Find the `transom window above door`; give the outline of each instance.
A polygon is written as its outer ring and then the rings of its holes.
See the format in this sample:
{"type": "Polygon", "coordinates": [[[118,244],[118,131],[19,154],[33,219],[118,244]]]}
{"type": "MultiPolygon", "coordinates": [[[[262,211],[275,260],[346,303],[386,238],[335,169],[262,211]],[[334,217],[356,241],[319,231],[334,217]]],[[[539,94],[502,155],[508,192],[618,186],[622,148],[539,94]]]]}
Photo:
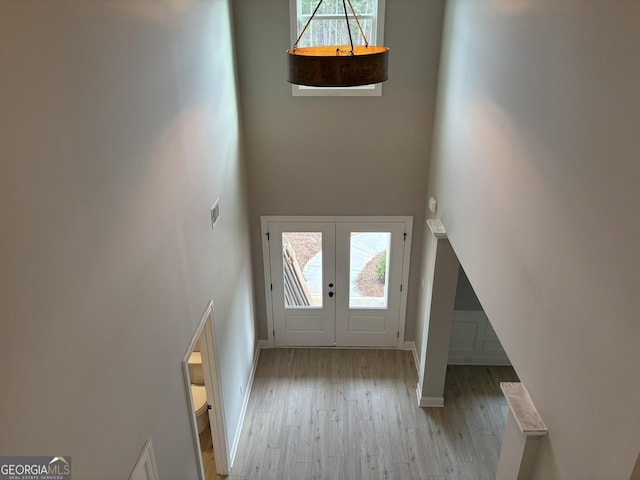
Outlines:
{"type": "MultiPolygon", "coordinates": [[[[327,45],[349,45],[349,39],[344,14],[343,0],[323,0],[322,4],[299,43],[298,47],[303,47],[327,45]]],[[[384,22],[385,0],[350,0],[352,4],[365,35],[370,45],[382,45],[384,41],[384,22]]],[[[353,87],[327,87],[327,88],[292,85],[292,92],[294,96],[382,96],[382,83],[377,84],[353,87]]],[[[291,45],[293,45],[309,20],[320,0],[289,0],[290,6],[291,45]]],[[[365,45],[347,2],[349,23],[353,37],[354,44],[365,45]]]]}

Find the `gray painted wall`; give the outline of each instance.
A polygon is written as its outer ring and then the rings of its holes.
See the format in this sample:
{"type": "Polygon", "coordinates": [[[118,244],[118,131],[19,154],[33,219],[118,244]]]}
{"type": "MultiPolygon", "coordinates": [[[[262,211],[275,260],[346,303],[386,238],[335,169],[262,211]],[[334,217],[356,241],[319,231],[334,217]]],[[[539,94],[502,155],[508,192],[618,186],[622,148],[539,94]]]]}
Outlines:
{"type": "MultiPolygon", "coordinates": [[[[414,215],[414,245],[419,247],[423,240],[421,226],[425,219],[427,163],[430,152],[444,1],[392,0],[387,2],[385,44],[391,49],[389,61],[390,79],[384,83],[382,97],[293,97],[290,84],[286,82],[286,49],[290,47],[289,0],[235,0],[234,5],[241,99],[249,187],[252,241],[255,278],[257,327],[259,338],[267,339],[259,215],[414,215]]],[[[406,339],[414,339],[421,250],[414,247],[409,289],[406,339]]]]}
{"type": "Polygon", "coordinates": [[[542,441],[533,479],[629,479],[640,447],[640,385],[638,378],[640,326],[636,301],[640,258],[639,188],[640,62],[636,47],[640,41],[640,6],[639,2],[499,1],[453,0],[448,5],[436,147],[429,179],[429,193],[439,198],[439,212],[453,246],[521,380],[526,385],[550,432],[542,441]]]}
{"type": "Polygon", "coordinates": [[[462,267],[460,267],[458,276],[456,293],[455,304],[455,310],[475,311],[482,310],[482,306],[470,283],[468,278],[462,267]]]}
{"type": "Polygon", "coordinates": [[[240,419],[240,383],[246,384],[251,368],[255,341],[245,195],[228,1],[85,2],[81,1],[0,2],[0,229],[0,376],[3,385],[0,399],[1,455],[71,455],[74,478],[115,479],[127,478],[146,439],[152,438],[161,478],[196,478],[196,459],[180,362],[209,299],[213,299],[218,352],[228,431],[233,438],[240,419]],[[214,232],[209,225],[209,207],[220,197],[221,217],[214,232]]]}

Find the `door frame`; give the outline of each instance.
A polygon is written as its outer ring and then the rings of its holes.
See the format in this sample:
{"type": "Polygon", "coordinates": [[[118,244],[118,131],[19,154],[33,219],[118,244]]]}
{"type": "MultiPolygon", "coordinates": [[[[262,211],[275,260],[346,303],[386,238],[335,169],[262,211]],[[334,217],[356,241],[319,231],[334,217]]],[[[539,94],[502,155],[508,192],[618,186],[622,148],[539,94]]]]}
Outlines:
{"type": "Polygon", "coordinates": [[[188,364],[191,355],[198,341],[200,341],[200,347],[204,379],[207,396],[207,402],[210,407],[209,412],[210,426],[217,473],[221,475],[228,475],[231,463],[228,440],[225,424],[224,407],[218,367],[218,362],[215,349],[215,337],[213,315],[214,300],[210,300],[192,338],[186,353],[182,361],[182,365],[193,436],[200,480],[206,480],[205,475],[196,416],[191,388],[191,382],[188,364]]]}
{"type": "Polygon", "coordinates": [[[406,320],[407,302],[413,220],[413,216],[273,216],[260,216],[261,224],[261,233],[263,264],[265,288],[265,297],[267,320],[267,340],[270,347],[275,347],[273,303],[271,293],[271,267],[269,245],[269,231],[268,226],[269,222],[333,222],[338,223],[363,222],[377,223],[404,222],[406,235],[403,255],[401,280],[402,288],[400,295],[400,306],[398,330],[397,348],[404,348],[404,341],[406,320]]]}
{"type": "Polygon", "coordinates": [[[337,280],[335,276],[336,262],[335,242],[336,232],[336,222],[269,222],[270,238],[268,242],[270,259],[272,270],[270,289],[274,324],[273,331],[277,325],[281,330],[274,339],[274,343],[279,346],[312,346],[325,347],[334,346],[336,341],[336,297],[329,293],[335,289],[327,286],[337,280]],[[285,286],[284,277],[279,275],[274,276],[273,272],[282,272],[285,264],[283,260],[283,244],[278,237],[287,231],[296,232],[312,231],[321,233],[322,265],[320,283],[320,304],[309,308],[302,306],[291,305],[287,306],[284,297],[285,286]],[[301,321],[308,327],[307,321],[313,323],[315,328],[311,332],[292,331],[287,328],[288,319],[295,319],[296,324],[301,321]],[[285,315],[281,317],[274,312],[281,312],[285,315]]]}

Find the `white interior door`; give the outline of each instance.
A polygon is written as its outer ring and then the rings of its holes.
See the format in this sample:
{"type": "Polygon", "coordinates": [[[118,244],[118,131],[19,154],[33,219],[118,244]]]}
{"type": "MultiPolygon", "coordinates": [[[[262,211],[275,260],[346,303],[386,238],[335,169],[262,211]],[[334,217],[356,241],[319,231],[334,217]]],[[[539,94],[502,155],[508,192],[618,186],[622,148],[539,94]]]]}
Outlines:
{"type": "Polygon", "coordinates": [[[406,294],[402,288],[408,277],[408,254],[410,242],[411,222],[410,218],[378,220],[361,217],[323,217],[317,220],[297,218],[290,221],[273,220],[263,217],[266,286],[271,337],[275,346],[402,346],[404,331],[404,315],[406,311],[406,294]]]}
{"type": "Polygon", "coordinates": [[[358,222],[356,223],[338,223],[336,229],[336,271],[338,290],[336,294],[336,345],[341,346],[394,346],[398,343],[405,233],[405,222],[358,222]]]}
{"type": "Polygon", "coordinates": [[[208,310],[207,319],[199,339],[202,361],[203,375],[208,406],[208,411],[216,469],[216,473],[220,475],[229,475],[229,466],[227,437],[224,419],[224,412],[217,360],[216,361],[213,313],[212,303],[208,310]]]}
{"type": "Polygon", "coordinates": [[[271,294],[273,310],[274,340],[276,345],[297,346],[335,346],[335,222],[274,222],[269,224],[269,252],[271,276],[271,294]]]}

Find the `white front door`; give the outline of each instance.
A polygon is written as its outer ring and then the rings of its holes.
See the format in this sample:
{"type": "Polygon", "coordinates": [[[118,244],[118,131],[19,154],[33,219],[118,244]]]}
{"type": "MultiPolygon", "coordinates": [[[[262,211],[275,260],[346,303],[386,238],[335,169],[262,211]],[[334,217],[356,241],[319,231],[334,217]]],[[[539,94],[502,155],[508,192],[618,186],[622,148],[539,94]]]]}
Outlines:
{"type": "Polygon", "coordinates": [[[269,226],[268,236],[271,277],[271,294],[274,316],[274,324],[275,344],[290,346],[333,346],[335,342],[335,260],[335,224],[331,222],[272,222],[269,226]]]}
{"type": "Polygon", "coordinates": [[[336,224],[336,244],[337,248],[336,273],[340,288],[336,298],[336,344],[342,346],[392,346],[398,343],[399,329],[400,303],[401,299],[405,224],[400,222],[352,222],[336,224]]]}
{"type": "Polygon", "coordinates": [[[408,276],[408,240],[411,230],[411,220],[406,218],[378,220],[343,217],[331,219],[301,219],[297,217],[290,222],[263,216],[263,228],[265,235],[265,272],[270,320],[270,336],[276,346],[401,346],[400,333],[404,328],[404,311],[406,307],[406,283],[408,276]]]}

